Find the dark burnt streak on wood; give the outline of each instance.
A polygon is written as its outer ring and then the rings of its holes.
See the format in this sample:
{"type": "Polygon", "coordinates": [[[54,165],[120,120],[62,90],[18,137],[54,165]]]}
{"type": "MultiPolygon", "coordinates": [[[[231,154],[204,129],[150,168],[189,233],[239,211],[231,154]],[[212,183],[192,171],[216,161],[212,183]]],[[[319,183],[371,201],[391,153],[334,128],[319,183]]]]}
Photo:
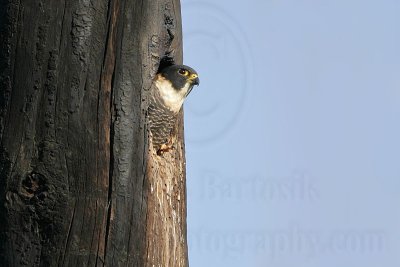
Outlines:
{"type": "Polygon", "coordinates": [[[145,124],[145,114],[148,90],[158,69],[173,62],[182,63],[182,32],[179,0],[98,0],[38,1],[0,0],[0,240],[0,266],[187,266],[185,166],[182,113],[176,130],[178,138],[173,150],[160,157],[151,149],[145,124]]]}

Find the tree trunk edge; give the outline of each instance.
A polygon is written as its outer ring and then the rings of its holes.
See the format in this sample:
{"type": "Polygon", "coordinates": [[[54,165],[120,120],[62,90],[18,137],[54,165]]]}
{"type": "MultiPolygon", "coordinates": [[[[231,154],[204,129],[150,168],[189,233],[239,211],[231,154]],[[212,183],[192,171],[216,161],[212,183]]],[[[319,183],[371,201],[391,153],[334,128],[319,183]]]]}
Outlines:
{"type": "Polygon", "coordinates": [[[103,0],[66,0],[62,3],[41,1],[0,0],[0,73],[0,238],[0,265],[11,266],[109,266],[188,266],[186,218],[186,178],[182,111],[177,128],[178,138],[175,150],[160,158],[150,149],[145,129],[144,106],[151,83],[162,59],[167,56],[182,64],[182,33],[180,0],[139,1],[103,0]]]}

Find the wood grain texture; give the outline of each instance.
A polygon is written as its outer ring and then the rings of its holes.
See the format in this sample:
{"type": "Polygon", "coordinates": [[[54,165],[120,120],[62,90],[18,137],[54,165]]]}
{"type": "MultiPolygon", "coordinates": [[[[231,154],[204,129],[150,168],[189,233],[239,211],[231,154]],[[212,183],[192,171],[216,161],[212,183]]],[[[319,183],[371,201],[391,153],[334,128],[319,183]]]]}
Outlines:
{"type": "Polygon", "coordinates": [[[176,130],[177,134],[176,149],[159,158],[150,147],[145,119],[148,92],[161,60],[166,55],[182,64],[182,32],[179,0],[104,0],[94,1],[86,0],[42,1],[0,0],[0,124],[0,266],[187,266],[185,167],[182,113],[176,130]]]}
{"type": "MultiPolygon", "coordinates": [[[[147,171],[148,175],[149,188],[147,214],[147,256],[147,261],[145,266],[172,266],[183,267],[188,266],[188,261],[186,237],[186,189],[184,148],[181,142],[175,142],[175,147],[173,151],[166,153],[161,157],[153,150],[149,158],[148,167],[147,171]],[[156,264],[163,261],[164,265],[156,264]]],[[[181,116],[178,121],[178,125],[183,123],[183,117],[181,116]]],[[[183,134],[183,130],[179,128],[178,136],[183,134]]]]}

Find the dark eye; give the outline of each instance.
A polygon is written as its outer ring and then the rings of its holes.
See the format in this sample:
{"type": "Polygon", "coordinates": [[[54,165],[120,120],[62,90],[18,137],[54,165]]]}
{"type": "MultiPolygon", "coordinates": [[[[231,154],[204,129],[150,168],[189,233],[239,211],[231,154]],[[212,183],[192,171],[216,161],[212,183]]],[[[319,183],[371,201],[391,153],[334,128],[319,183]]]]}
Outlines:
{"type": "Polygon", "coordinates": [[[179,71],[179,74],[187,76],[189,75],[189,72],[187,70],[183,69],[179,69],[178,73],[179,71]]]}

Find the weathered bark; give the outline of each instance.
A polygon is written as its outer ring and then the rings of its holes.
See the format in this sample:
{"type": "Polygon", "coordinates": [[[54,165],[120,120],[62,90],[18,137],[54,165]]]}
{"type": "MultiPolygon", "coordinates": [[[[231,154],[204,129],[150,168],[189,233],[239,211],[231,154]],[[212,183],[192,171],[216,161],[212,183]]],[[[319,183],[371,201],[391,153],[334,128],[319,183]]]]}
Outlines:
{"type": "Polygon", "coordinates": [[[3,266],[187,266],[185,168],[182,115],[177,126],[178,139],[173,151],[160,157],[150,147],[145,124],[145,113],[148,91],[162,59],[174,59],[177,64],[182,62],[182,38],[179,0],[97,0],[36,1],[32,0],[0,0],[0,262],[3,266]]]}

